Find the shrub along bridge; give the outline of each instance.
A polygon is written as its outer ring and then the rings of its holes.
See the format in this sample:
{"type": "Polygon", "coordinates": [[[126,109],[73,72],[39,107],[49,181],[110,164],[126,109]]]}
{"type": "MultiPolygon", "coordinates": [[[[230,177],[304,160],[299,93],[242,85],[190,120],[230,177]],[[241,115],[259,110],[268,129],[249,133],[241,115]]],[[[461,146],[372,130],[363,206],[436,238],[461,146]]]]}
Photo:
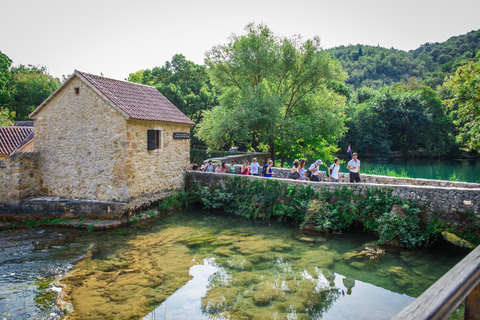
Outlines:
{"type": "MultiPolygon", "coordinates": [[[[480,212],[480,184],[430,180],[362,175],[363,184],[351,184],[346,181],[346,174],[342,175],[340,184],[328,182],[324,172],[319,173],[321,182],[302,181],[287,179],[290,169],[273,168],[274,176],[286,184],[309,186],[318,192],[346,187],[352,188],[354,192],[360,195],[370,188],[392,189],[392,195],[408,200],[414,201],[422,208],[426,219],[435,214],[442,220],[459,227],[468,223],[467,216],[475,215],[477,219],[480,212]]],[[[480,319],[480,245],[412,303],[399,313],[394,319],[447,319],[466,298],[465,319],[480,319]]],[[[224,187],[227,180],[240,175],[187,171],[186,182],[194,182],[204,185],[213,185],[224,187]]],[[[269,179],[263,177],[251,176],[241,176],[247,179],[269,179]]]]}

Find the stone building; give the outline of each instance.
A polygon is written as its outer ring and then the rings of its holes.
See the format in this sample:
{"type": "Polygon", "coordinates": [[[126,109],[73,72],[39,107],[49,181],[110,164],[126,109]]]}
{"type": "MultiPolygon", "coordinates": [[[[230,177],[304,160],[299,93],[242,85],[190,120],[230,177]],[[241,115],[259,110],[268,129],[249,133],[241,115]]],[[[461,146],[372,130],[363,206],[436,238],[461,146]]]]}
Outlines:
{"type": "Polygon", "coordinates": [[[48,196],[105,201],[130,201],[181,187],[183,180],[183,172],[189,162],[189,139],[190,127],[194,123],[153,87],[122,81],[115,80],[76,71],[69,79],[29,115],[34,120],[35,138],[35,150],[39,152],[40,161],[41,181],[40,192],[48,196]]]}

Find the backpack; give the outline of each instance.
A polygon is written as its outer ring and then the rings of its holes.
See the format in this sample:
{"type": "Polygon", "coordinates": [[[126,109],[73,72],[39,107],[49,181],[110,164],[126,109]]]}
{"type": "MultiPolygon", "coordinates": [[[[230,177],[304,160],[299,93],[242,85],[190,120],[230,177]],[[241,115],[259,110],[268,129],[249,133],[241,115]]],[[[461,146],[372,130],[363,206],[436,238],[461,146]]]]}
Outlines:
{"type": "MultiPolygon", "coordinates": [[[[312,172],[308,169],[306,172],[306,177],[311,178],[312,174],[312,172]]],[[[315,162],[315,168],[318,169],[318,166],[315,162]]]]}
{"type": "MultiPolygon", "coordinates": [[[[326,172],[326,176],[329,177],[331,176],[328,171],[329,168],[327,168],[326,172]]],[[[335,168],[336,164],[334,162],[332,170],[332,173],[335,168]]]]}
{"type": "Polygon", "coordinates": [[[307,170],[306,173],[306,177],[310,178],[312,176],[312,172],[309,170],[307,170]]]}
{"type": "Polygon", "coordinates": [[[262,168],[261,175],[265,177],[266,177],[266,173],[268,166],[268,164],[265,164],[262,168]]]}

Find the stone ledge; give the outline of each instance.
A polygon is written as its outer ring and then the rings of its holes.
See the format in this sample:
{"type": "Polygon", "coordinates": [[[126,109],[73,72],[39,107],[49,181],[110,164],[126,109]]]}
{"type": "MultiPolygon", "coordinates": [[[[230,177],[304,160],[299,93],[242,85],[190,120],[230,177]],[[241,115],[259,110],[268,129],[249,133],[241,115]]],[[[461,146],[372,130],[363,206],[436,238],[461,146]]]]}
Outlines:
{"type": "Polygon", "coordinates": [[[44,196],[11,203],[0,203],[0,218],[7,218],[15,220],[25,220],[29,218],[51,217],[72,218],[78,218],[82,217],[108,219],[122,219],[129,209],[128,203],[118,202],[108,202],[91,200],[77,199],[73,199],[44,196]]]}

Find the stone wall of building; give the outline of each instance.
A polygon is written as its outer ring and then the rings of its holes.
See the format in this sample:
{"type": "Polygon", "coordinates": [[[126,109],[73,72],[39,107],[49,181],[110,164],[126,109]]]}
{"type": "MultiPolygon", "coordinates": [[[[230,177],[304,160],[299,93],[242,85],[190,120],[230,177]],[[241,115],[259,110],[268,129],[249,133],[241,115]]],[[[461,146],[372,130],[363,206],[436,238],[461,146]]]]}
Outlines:
{"type": "MultiPolygon", "coordinates": [[[[353,184],[341,182],[341,183],[301,181],[297,180],[278,178],[283,183],[301,186],[310,186],[316,191],[339,189],[345,187],[351,188],[359,195],[363,194],[367,189],[371,190],[375,188],[384,189],[391,189],[393,195],[403,199],[415,201],[421,206],[427,219],[433,214],[440,214],[443,221],[450,222],[457,226],[464,226],[468,222],[465,215],[468,211],[476,215],[480,215],[480,187],[474,188],[460,188],[435,186],[403,185],[366,183],[353,184]]],[[[224,187],[226,179],[231,179],[238,176],[248,179],[258,179],[267,180],[268,178],[252,176],[245,176],[228,174],[210,173],[187,171],[187,180],[209,185],[218,185],[224,187]]]]}
{"type": "Polygon", "coordinates": [[[125,200],[129,195],[126,180],[125,170],[126,162],[126,132],[127,124],[122,114],[116,110],[80,79],[75,78],[35,115],[35,148],[40,154],[40,161],[43,184],[41,191],[48,196],[106,201],[116,199],[125,200]],[[79,88],[79,94],[75,94],[75,88],[79,88]]]}
{"type": "Polygon", "coordinates": [[[190,126],[185,124],[133,120],[129,120],[127,127],[127,155],[126,170],[127,186],[130,191],[130,198],[143,197],[148,194],[180,189],[183,185],[185,171],[189,163],[190,151],[190,139],[173,139],[173,132],[190,133],[190,126]],[[147,150],[147,130],[159,130],[161,133],[160,149],[147,150]]]}
{"type": "Polygon", "coordinates": [[[41,178],[40,174],[39,157],[39,153],[16,153],[9,157],[0,161],[0,207],[5,203],[11,203],[20,200],[36,196],[40,194],[41,178]]]}

